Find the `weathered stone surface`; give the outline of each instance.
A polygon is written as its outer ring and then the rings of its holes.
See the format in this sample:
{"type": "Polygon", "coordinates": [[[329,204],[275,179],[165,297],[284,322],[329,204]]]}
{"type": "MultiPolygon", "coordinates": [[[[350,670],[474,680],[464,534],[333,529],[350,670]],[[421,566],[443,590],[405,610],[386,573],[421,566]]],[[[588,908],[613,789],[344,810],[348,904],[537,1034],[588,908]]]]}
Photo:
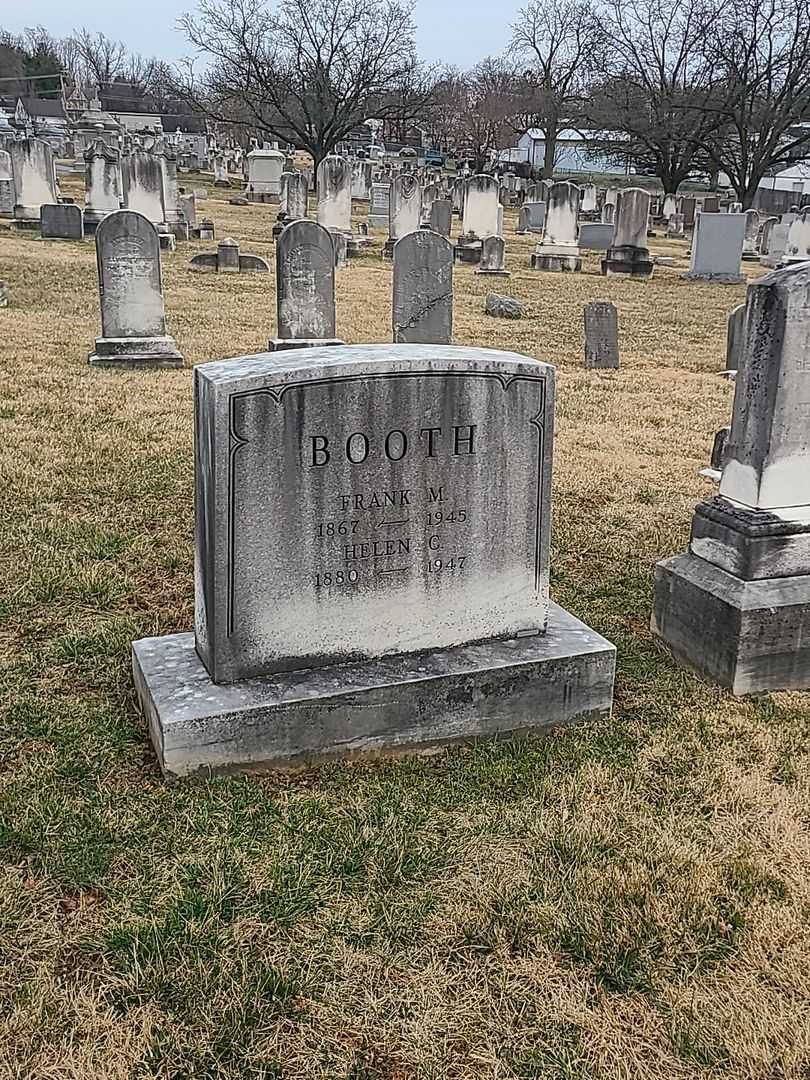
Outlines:
{"type": "Polygon", "coordinates": [[[609,276],[622,275],[645,278],[652,275],[654,267],[646,243],[650,210],[650,194],[641,188],[627,188],[618,195],[615,235],[611,246],[602,262],[602,273],[609,276]]]}
{"type": "Polygon", "coordinates": [[[40,216],[40,207],[44,204],[56,204],[58,199],[53,152],[45,141],[34,138],[10,141],[6,148],[10,155],[16,200],[13,213],[15,220],[22,223],[39,221],[40,216]]]}
{"type": "Polygon", "coordinates": [[[444,199],[436,199],[431,202],[429,220],[431,229],[440,235],[449,238],[452,226],[452,201],[444,199]]]}
{"type": "Polygon", "coordinates": [[[278,239],[276,257],[278,337],[282,339],[335,339],[335,262],[332,236],[328,231],[314,221],[300,220],[287,225],[278,239]]]}
{"type": "Polygon", "coordinates": [[[388,228],[389,224],[390,204],[390,182],[380,182],[372,184],[369,217],[368,223],[371,228],[388,228]]]}
{"type": "Polygon", "coordinates": [[[542,241],[538,245],[531,259],[531,268],[549,271],[577,271],[581,269],[582,262],[577,241],[577,230],[580,196],[580,187],[568,182],[562,182],[551,185],[546,203],[546,216],[542,241]]]}
{"type": "Polygon", "coordinates": [[[197,649],[215,682],[230,682],[260,674],[447,647],[488,639],[544,631],[547,616],[549,496],[553,410],[553,368],[513,354],[438,346],[393,345],[262,355],[195,367],[197,446],[197,649]]]}
{"type": "Polygon", "coordinates": [[[541,730],[610,715],[616,648],[556,604],[551,604],[547,632],[533,637],[480,644],[258,678],[227,686],[214,684],[196,652],[192,633],[145,639],[133,644],[133,665],[136,688],[163,771],[170,776],[308,764],[330,757],[393,753],[531,730],[541,730]]]}
{"type": "Polygon", "coordinates": [[[485,236],[500,235],[498,210],[499,206],[498,196],[499,188],[497,180],[493,177],[481,174],[471,177],[467,180],[465,188],[462,225],[462,233],[465,238],[482,240],[485,236]]]}
{"type": "Polygon", "coordinates": [[[805,207],[789,225],[785,252],[782,260],[784,264],[803,262],[810,260],[810,207],[805,207]]]}
{"type": "Polygon", "coordinates": [[[760,263],[774,269],[780,267],[786,250],[789,229],[789,225],[780,223],[774,225],[769,231],[766,252],[760,259],[760,263]]]}
{"type": "Polygon", "coordinates": [[[618,316],[616,306],[609,302],[592,302],[584,305],[585,361],[586,368],[619,368],[618,332],[618,316]]]}
{"type": "Polygon", "coordinates": [[[247,167],[247,181],[246,196],[250,202],[277,202],[280,196],[281,186],[281,176],[285,167],[285,158],[283,153],[271,147],[253,149],[246,157],[247,167]]]}
{"type": "Polygon", "coordinates": [[[53,239],[84,240],[83,214],[81,207],[71,204],[42,204],[40,211],[40,231],[43,239],[53,239]]]}
{"type": "Polygon", "coordinates": [[[810,320],[810,267],[799,266],[769,273],[748,286],[745,345],[737,377],[727,463],[723,473],[720,493],[744,506],[785,513],[787,508],[810,507],[810,320]]]}
{"type": "Polygon", "coordinates": [[[524,313],[524,308],[521,302],[511,297],[493,293],[487,295],[485,303],[485,311],[487,315],[498,318],[519,319],[523,317],[524,313]]]}
{"type": "Polygon", "coordinates": [[[416,177],[410,174],[404,174],[395,178],[391,186],[389,210],[389,236],[384,254],[393,256],[394,244],[403,237],[419,229],[421,210],[421,191],[416,177]]]}
{"type": "Polygon", "coordinates": [[[682,663],[739,695],[777,690],[806,689],[810,686],[810,575],[747,582],[689,552],[658,563],[655,569],[655,596],[652,624],[653,633],[664,641],[682,663]]]}
{"type": "Polygon", "coordinates": [[[16,200],[12,167],[10,154],[6,150],[0,149],[0,218],[13,218],[13,211],[16,200]]]}
{"type": "Polygon", "coordinates": [[[124,202],[128,210],[141,214],[155,225],[166,220],[166,209],[164,205],[164,191],[161,164],[158,156],[146,150],[133,150],[122,154],[121,161],[124,202]]]}
{"type": "Polygon", "coordinates": [[[9,302],[9,289],[7,283],[4,281],[0,281],[0,308],[4,308],[8,306],[9,302]]]}
{"type": "Polygon", "coordinates": [[[299,220],[306,218],[308,209],[308,183],[307,178],[301,171],[283,173],[281,179],[281,188],[280,207],[282,211],[286,213],[290,221],[299,220]]]}
{"type": "Polygon", "coordinates": [[[182,359],[172,338],[167,335],[162,291],[158,233],[144,216],[129,210],[111,212],[100,224],[96,232],[96,246],[101,308],[102,338],[97,339],[95,351],[90,357],[90,363],[96,366],[124,365],[142,367],[182,367],[182,359]]]}
{"type": "Polygon", "coordinates": [[[453,306],[453,249],[448,239],[430,230],[419,230],[402,237],[394,247],[393,298],[393,334],[395,342],[434,344],[449,344],[452,336],[453,306]]]}
{"type": "Polygon", "coordinates": [[[94,231],[100,221],[111,212],[120,208],[123,196],[121,167],[119,150],[108,145],[98,138],[84,151],[85,171],[85,199],[84,226],[89,231],[94,231]]]}
{"type": "Polygon", "coordinates": [[[351,233],[351,189],[352,185],[351,168],[349,162],[339,155],[329,155],[318,166],[318,196],[317,219],[319,224],[331,231],[351,233]]]}
{"type": "Polygon", "coordinates": [[[722,283],[735,283],[743,280],[740,269],[745,228],[745,215],[728,213],[699,213],[696,218],[695,228],[692,240],[690,270],[685,276],[691,280],[704,280],[722,283]]]}
{"type": "Polygon", "coordinates": [[[653,629],[685,663],[739,693],[810,688],[810,396],[807,386],[810,364],[810,267],[804,264],[768,275],[749,285],[746,311],[734,320],[744,336],[736,382],[731,428],[719,455],[721,496],[700,505],[695,512],[689,553],[658,564],[653,629]]]}
{"type": "Polygon", "coordinates": [[[613,224],[597,223],[582,223],[579,229],[578,243],[581,250],[590,250],[605,251],[613,244],[615,233],[615,228],[613,224]]]}
{"type": "Polygon", "coordinates": [[[476,270],[476,274],[483,275],[507,277],[511,276],[505,265],[505,240],[499,236],[492,236],[483,238],[481,245],[481,255],[479,268],[476,270]]]}
{"type": "Polygon", "coordinates": [[[726,371],[738,371],[740,361],[745,343],[746,323],[746,304],[742,303],[734,308],[729,315],[727,323],[726,366],[726,371]]]}

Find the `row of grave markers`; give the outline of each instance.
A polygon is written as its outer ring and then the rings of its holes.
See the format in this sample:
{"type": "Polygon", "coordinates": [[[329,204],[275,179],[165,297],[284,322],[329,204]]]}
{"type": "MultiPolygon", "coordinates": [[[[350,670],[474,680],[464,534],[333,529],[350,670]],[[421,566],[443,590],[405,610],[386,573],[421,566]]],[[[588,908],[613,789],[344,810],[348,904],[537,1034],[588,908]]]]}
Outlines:
{"type": "MultiPolygon", "coordinates": [[[[178,367],[184,362],[172,337],[167,335],[158,236],[151,222],[134,211],[117,211],[105,217],[96,232],[102,331],[89,362],[95,366],[178,367]]],[[[270,340],[270,350],[344,344],[336,337],[335,290],[335,251],[333,234],[318,223],[304,219],[292,222],[280,234],[277,244],[277,337],[270,340]]],[[[393,251],[392,326],[395,343],[450,344],[453,334],[453,247],[447,238],[429,230],[418,229],[398,239],[393,251]]],[[[589,366],[618,366],[616,317],[614,305],[591,305],[586,311],[586,361],[589,366]]],[[[235,272],[268,272],[269,266],[262,257],[241,253],[237,242],[227,239],[221,242],[216,254],[194,256],[191,267],[200,271],[235,272]]],[[[503,263],[503,239],[492,236],[492,263],[503,263]]],[[[481,267],[479,274],[501,273],[481,267]]]]}

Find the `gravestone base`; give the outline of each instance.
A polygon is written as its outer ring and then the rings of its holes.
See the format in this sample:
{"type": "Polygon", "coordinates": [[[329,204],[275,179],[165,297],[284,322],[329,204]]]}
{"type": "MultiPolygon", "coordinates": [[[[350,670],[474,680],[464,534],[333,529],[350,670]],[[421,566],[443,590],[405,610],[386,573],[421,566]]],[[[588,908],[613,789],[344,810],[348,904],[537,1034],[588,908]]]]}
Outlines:
{"type": "Polygon", "coordinates": [[[316,348],[334,346],[343,346],[346,344],[343,340],[337,339],[319,339],[315,338],[301,339],[293,339],[271,338],[268,344],[268,352],[275,352],[293,349],[299,349],[316,348]]]}
{"type": "Polygon", "coordinates": [[[744,275],[726,274],[698,273],[687,272],[681,276],[687,281],[705,282],[713,284],[739,284],[746,280],[744,275]]]}
{"type": "Polygon", "coordinates": [[[746,581],[690,552],[657,563],[655,570],[655,593],[651,627],[653,634],[666,644],[677,659],[691,669],[739,695],[772,691],[810,689],[810,576],[804,575],[746,581]]]}
{"type": "Polygon", "coordinates": [[[552,272],[580,272],[582,267],[582,259],[580,255],[569,255],[554,253],[542,253],[534,252],[531,257],[531,269],[552,272]]]}
{"type": "Polygon", "coordinates": [[[84,211],[84,217],[83,219],[85,236],[94,235],[97,229],[100,224],[108,214],[113,212],[113,209],[105,210],[86,208],[84,211]]]}
{"type": "Polygon", "coordinates": [[[463,242],[459,239],[456,243],[454,251],[454,261],[470,265],[475,265],[479,264],[481,259],[482,245],[481,241],[473,241],[463,242]]]}
{"type": "Polygon", "coordinates": [[[602,274],[608,276],[628,276],[646,278],[652,276],[654,265],[647,248],[628,246],[620,246],[607,249],[606,257],[601,261],[602,274]]]}
{"type": "Polygon", "coordinates": [[[88,358],[91,365],[97,367],[163,368],[182,368],[184,364],[182,355],[178,351],[174,340],[170,335],[144,338],[104,338],[96,339],[94,352],[88,358]]]}
{"type": "Polygon", "coordinates": [[[271,204],[280,204],[280,193],[259,192],[249,191],[245,193],[248,203],[271,204]]]}
{"type": "Polygon", "coordinates": [[[479,268],[475,270],[475,275],[499,277],[511,277],[511,272],[505,269],[483,269],[479,268]]]}
{"type": "Polygon", "coordinates": [[[177,776],[303,766],[322,759],[417,752],[444,745],[553,728],[610,715],[615,671],[615,646],[552,602],[546,634],[259,677],[228,685],[214,684],[196,652],[192,632],[138,640],[131,646],[135,687],[164,775],[177,776]]]}
{"type": "Polygon", "coordinates": [[[368,224],[370,228],[377,229],[387,229],[389,225],[389,215],[379,215],[369,214],[368,219],[368,224]]]}

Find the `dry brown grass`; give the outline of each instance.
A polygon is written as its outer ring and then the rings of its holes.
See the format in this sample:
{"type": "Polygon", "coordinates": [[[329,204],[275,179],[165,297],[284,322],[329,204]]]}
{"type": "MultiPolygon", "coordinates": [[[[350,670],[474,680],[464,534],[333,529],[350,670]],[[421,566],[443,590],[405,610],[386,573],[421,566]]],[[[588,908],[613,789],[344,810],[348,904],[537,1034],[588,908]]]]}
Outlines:
{"type": "MultiPolygon", "coordinates": [[[[127,648],[132,637],[189,628],[192,619],[191,370],[146,375],[89,370],[85,359],[99,330],[93,245],[38,241],[0,230],[0,277],[11,284],[11,308],[1,311],[0,486],[0,685],[4,722],[0,752],[0,1076],[70,1080],[249,1077],[454,1080],[743,1078],[805,1080],[810,1073],[810,836],[810,770],[806,695],[739,702],[683,672],[651,642],[647,625],[654,561],[684,547],[692,504],[710,490],[696,474],[730,408],[731,390],[714,373],[724,365],[725,319],[744,289],[687,284],[684,244],[652,241],[653,250],[680,259],[646,283],[602,279],[594,257],[580,276],[536,274],[526,269],[531,245],[507,224],[510,278],[493,286],[526,301],[529,318],[512,324],[483,316],[487,285],[465,267],[456,271],[456,342],[516,350],[555,363],[559,371],[553,562],[555,596],[619,644],[617,706],[613,720],[553,737],[450,752],[434,760],[326,768],[291,780],[280,776],[165,786],[157,773],[130,690],[127,648]],[[619,307],[622,367],[616,374],[583,371],[582,305],[592,299],[610,299],[619,307]]],[[[189,364],[255,351],[274,333],[274,281],[191,274],[189,256],[214,246],[194,243],[163,259],[169,326],[189,364]]],[[[338,333],[350,342],[390,340],[391,269],[375,251],[338,275],[338,333]]],[[[237,208],[212,189],[203,210],[248,250],[272,259],[273,207],[237,208]]]]}

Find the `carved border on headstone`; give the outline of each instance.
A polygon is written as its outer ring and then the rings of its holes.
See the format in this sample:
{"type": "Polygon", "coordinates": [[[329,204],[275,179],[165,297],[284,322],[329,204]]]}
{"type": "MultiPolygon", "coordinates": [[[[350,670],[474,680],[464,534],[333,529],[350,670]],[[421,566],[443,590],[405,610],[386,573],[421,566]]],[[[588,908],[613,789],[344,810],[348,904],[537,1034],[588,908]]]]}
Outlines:
{"type": "Polygon", "coordinates": [[[268,396],[279,406],[286,391],[363,380],[377,380],[411,378],[483,378],[496,380],[506,393],[515,382],[540,383],[540,398],[537,412],[530,422],[538,431],[537,485],[535,507],[535,591],[539,592],[542,560],[541,514],[543,487],[543,453],[545,441],[545,425],[543,420],[546,397],[546,376],[513,375],[505,376],[497,372],[463,371],[439,371],[385,372],[378,375],[363,373],[287,383],[276,389],[267,387],[230,394],[229,401],[228,506],[228,556],[226,614],[227,634],[230,638],[234,633],[235,513],[235,461],[237,452],[251,440],[240,436],[236,428],[235,408],[239,401],[256,396],[268,396]]]}

